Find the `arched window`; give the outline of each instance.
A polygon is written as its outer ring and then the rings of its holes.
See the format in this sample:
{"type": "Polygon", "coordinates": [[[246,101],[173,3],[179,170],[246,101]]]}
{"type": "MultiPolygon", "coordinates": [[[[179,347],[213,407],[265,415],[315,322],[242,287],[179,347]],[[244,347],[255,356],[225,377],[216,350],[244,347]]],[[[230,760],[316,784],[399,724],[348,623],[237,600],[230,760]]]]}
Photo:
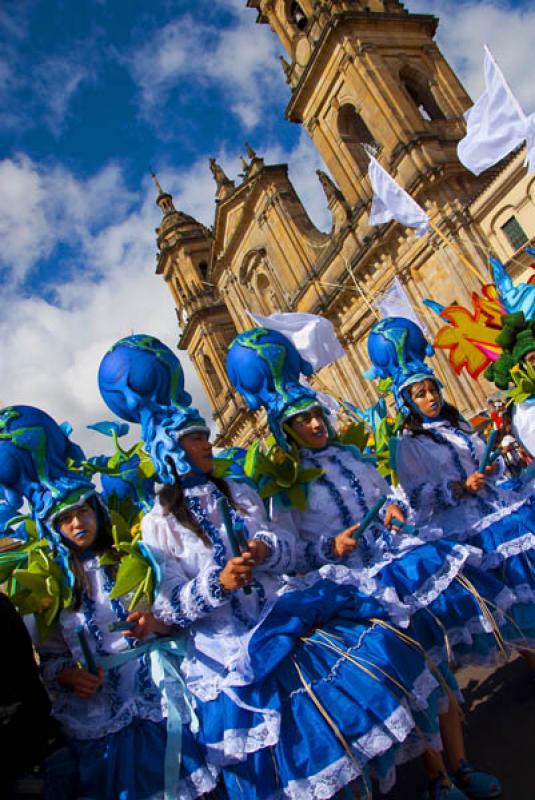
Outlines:
{"type": "Polygon", "coordinates": [[[308,20],[299,3],[294,0],[289,0],[287,3],[287,16],[290,23],[302,31],[305,30],[308,24],[308,20]]]}
{"type": "Polygon", "coordinates": [[[418,109],[423,119],[430,121],[445,119],[445,116],[434,97],[430,88],[428,79],[423,75],[410,67],[406,66],[400,72],[400,79],[405,89],[418,109]]]}
{"type": "Polygon", "coordinates": [[[204,371],[210,382],[215,394],[218,395],[220,394],[223,388],[212,362],[208,355],[204,354],[203,357],[203,365],[204,371]]]}
{"type": "Polygon", "coordinates": [[[345,104],[340,107],[338,115],[338,129],[342,142],[346,145],[360,169],[363,173],[367,171],[368,163],[368,159],[366,154],[362,145],[366,144],[378,147],[369,129],[361,116],[357,112],[353,105],[349,104],[345,104]]]}
{"type": "Polygon", "coordinates": [[[199,272],[202,280],[205,281],[207,280],[208,270],[208,264],[207,262],[203,260],[198,265],[199,272]]]}

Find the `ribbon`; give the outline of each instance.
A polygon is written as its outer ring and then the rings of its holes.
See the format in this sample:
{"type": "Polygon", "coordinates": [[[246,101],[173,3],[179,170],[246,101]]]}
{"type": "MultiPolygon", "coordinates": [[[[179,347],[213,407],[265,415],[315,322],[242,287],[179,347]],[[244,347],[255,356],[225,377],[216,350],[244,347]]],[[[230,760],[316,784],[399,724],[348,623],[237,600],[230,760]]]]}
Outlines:
{"type": "Polygon", "coordinates": [[[168,710],[167,723],[167,737],[165,754],[164,791],[165,800],[176,800],[182,753],[182,729],[184,721],[189,721],[192,732],[196,733],[199,729],[199,722],[191,703],[186,685],[178,669],[177,659],[182,659],[186,653],[186,638],[159,637],[144,643],[137,647],[100,658],[99,663],[106,669],[119,666],[144,654],[150,654],[152,676],[162,695],[166,698],[168,710]],[[181,712],[181,700],[187,709],[190,720],[183,720],[181,712]]]}

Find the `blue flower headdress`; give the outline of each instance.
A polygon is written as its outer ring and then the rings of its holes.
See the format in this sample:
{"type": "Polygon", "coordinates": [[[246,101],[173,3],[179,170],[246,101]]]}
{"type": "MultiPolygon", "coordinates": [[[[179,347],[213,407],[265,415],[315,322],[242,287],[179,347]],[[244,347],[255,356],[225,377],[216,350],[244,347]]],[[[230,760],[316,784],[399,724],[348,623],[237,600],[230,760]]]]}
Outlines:
{"type": "Polygon", "coordinates": [[[207,424],[196,409],[191,407],[192,398],[184,389],[184,375],[179,360],[168,347],[156,338],[146,335],[133,335],[117,341],[105,355],[99,367],[98,380],[101,395],[108,407],[119,417],[130,422],[140,423],[145,450],[152,460],[160,480],[171,485],[175,481],[171,462],[175,465],[178,475],[184,475],[192,470],[192,466],[179,442],[180,436],[197,431],[208,431],[207,424]]]}
{"type": "Polygon", "coordinates": [[[96,492],[96,488],[86,476],[69,469],[69,464],[80,464],[85,458],[83,451],[69,439],[63,429],[46,413],[35,407],[20,405],[0,409],[0,483],[5,500],[12,508],[20,509],[26,497],[30,506],[32,514],[39,523],[49,523],[64,510],[77,505],[96,492]]]}
{"type": "Polygon", "coordinates": [[[83,451],[69,439],[63,428],[46,413],[35,407],[20,405],[7,407],[0,411],[0,490],[9,508],[19,511],[27,499],[31,517],[34,521],[37,538],[48,540],[52,558],[63,574],[67,586],[72,590],[74,577],[69,566],[69,549],[54,525],[55,518],[67,509],[78,506],[96,494],[96,488],[84,474],[69,469],[85,460],[83,451]]]}
{"type": "Polygon", "coordinates": [[[321,404],[315,392],[299,382],[300,375],[310,376],[313,371],[312,366],[304,360],[295,347],[285,336],[276,331],[263,328],[254,328],[238,335],[229,346],[227,357],[227,373],[232,384],[243,396],[249,408],[256,410],[262,407],[266,408],[269,427],[279,446],[288,451],[288,442],[283,427],[285,420],[294,415],[321,404]]]}
{"type": "Polygon", "coordinates": [[[410,413],[410,396],[407,390],[413,384],[430,378],[442,389],[442,385],[431,368],[425,362],[425,357],[435,354],[432,345],[427,342],[420,327],[410,320],[402,317],[387,317],[374,324],[368,337],[368,352],[373,367],[364,374],[368,379],[391,379],[391,387],[398,410],[406,415],[410,413]]]}

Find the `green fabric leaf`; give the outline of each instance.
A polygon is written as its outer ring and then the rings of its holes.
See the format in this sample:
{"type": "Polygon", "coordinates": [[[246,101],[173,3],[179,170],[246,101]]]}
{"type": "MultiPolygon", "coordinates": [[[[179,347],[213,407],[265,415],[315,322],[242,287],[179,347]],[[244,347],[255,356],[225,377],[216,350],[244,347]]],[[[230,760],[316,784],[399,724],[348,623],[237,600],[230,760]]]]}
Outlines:
{"type": "Polygon", "coordinates": [[[121,560],[114,587],[110,595],[110,599],[115,599],[124,595],[135,589],[145,578],[148,566],[146,561],[138,555],[130,555],[121,560]]]}
{"type": "Polygon", "coordinates": [[[326,473],[323,469],[319,468],[309,468],[300,470],[298,474],[298,481],[300,484],[309,483],[317,479],[326,473]]]}

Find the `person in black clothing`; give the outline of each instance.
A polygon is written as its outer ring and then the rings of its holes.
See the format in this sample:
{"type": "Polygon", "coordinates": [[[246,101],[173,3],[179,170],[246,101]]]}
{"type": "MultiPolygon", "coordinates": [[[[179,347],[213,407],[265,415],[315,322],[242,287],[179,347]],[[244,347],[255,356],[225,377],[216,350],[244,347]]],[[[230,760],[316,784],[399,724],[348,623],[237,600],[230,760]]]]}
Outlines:
{"type": "Polygon", "coordinates": [[[40,678],[33,651],[31,639],[21,618],[8,598],[0,592],[0,638],[3,644],[0,662],[0,798],[9,797],[10,788],[17,777],[33,768],[45,756],[49,740],[54,734],[53,722],[50,716],[50,701],[40,678]]]}

